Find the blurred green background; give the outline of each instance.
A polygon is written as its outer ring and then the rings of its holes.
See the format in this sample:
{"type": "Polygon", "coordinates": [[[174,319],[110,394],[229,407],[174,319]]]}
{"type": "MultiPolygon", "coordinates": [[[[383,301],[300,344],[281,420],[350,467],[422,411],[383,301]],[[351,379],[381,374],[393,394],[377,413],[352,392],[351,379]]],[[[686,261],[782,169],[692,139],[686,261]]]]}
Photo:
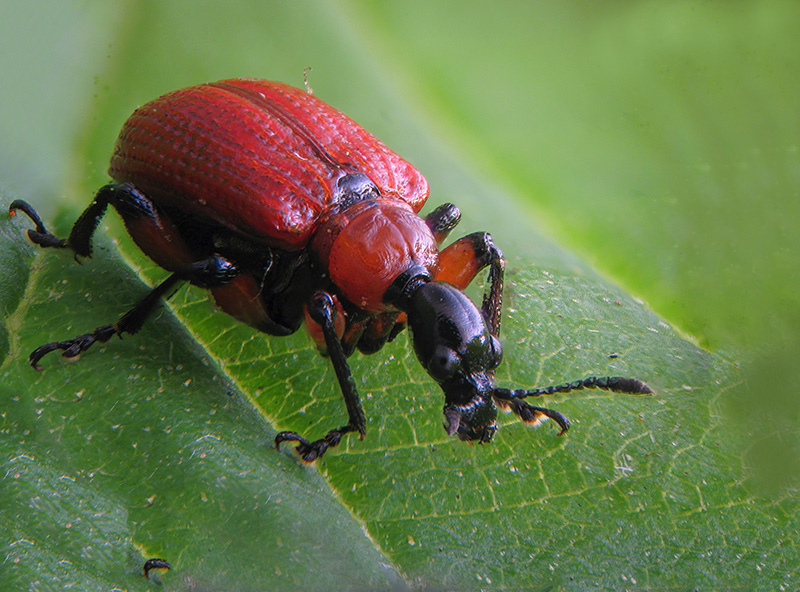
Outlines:
{"type": "MultiPolygon", "coordinates": [[[[800,194],[800,6],[795,2],[395,2],[343,1],[317,2],[71,2],[30,2],[0,7],[0,184],[5,198],[21,197],[37,205],[48,219],[70,220],[104,181],[107,159],[120,124],[135,107],[168,90],[204,81],[237,76],[256,76],[302,85],[304,67],[316,94],[355,119],[422,170],[431,184],[432,203],[454,201],[465,211],[464,230],[489,229],[509,256],[511,273],[531,263],[599,278],[614,291],[639,299],[686,340],[743,374],[714,398],[730,427],[746,436],[741,445],[744,465],[753,469],[764,504],[782,507],[778,520],[792,542],[798,537],[795,505],[800,411],[794,386],[799,383],[800,194]]],[[[650,590],[672,580],[652,576],[650,590]]],[[[415,571],[390,552],[406,575],[415,571]]],[[[507,575],[507,586],[524,581],[507,575]]]]}

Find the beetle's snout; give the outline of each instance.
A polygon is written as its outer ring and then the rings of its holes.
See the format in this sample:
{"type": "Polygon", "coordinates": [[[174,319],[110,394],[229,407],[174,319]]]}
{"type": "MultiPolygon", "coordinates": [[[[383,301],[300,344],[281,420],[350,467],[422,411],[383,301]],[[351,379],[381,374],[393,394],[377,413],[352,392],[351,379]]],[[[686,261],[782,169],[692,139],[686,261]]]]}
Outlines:
{"type": "Polygon", "coordinates": [[[467,405],[446,405],[444,411],[445,424],[443,426],[448,435],[456,435],[461,441],[478,441],[485,444],[491,441],[497,429],[496,419],[497,415],[497,410],[491,398],[485,398],[481,395],[475,395],[467,405]]]}

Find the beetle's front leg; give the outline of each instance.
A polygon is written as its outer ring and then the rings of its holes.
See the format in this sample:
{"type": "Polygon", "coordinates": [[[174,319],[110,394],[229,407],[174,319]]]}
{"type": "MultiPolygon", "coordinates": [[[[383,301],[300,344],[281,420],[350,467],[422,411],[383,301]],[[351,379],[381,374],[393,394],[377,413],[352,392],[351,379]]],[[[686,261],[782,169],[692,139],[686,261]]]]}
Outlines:
{"type": "Polygon", "coordinates": [[[313,296],[308,306],[308,310],[312,320],[319,324],[322,329],[326,344],[328,354],[332,362],[345,402],[348,413],[348,421],[347,425],[331,430],[321,439],[310,442],[295,432],[281,431],[275,438],[276,449],[284,440],[297,442],[297,451],[306,462],[312,462],[323,455],[328,449],[338,445],[343,435],[356,431],[363,437],[366,433],[366,418],[360,402],[358,392],[342,346],[334,326],[335,305],[330,294],[319,290],[313,296]]]}
{"type": "Polygon", "coordinates": [[[502,304],[503,281],[505,264],[502,253],[494,243],[490,235],[485,232],[476,232],[463,237],[452,243],[440,253],[440,272],[435,279],[449,283],[462,290],[466,288],[483,268],[489,267],[489,283],[483,301],[481,310],[491,334],[498,338],[499,334],[502,304]]]}

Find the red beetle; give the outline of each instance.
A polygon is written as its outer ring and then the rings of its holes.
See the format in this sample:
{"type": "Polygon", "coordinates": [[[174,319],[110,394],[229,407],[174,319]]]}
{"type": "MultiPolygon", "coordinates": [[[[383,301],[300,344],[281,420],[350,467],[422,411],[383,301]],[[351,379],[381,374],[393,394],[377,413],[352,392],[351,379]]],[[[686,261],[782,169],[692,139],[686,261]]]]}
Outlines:
{"type": "Polygon", "coordinates": [[[279,432],[274,444],[293,440],[305,461],[313,461],[351,432],[366,433],[366,420],[347,360],[354,350],[374,353],[409,324],[417,358],[445,393],[445,431],[464,440],[490,441],[496,430],[496,404],[507,407],[529,423],[551,418],[566,432],[570,423],[561,413],[525,403],[524,398],[595,387],[626,393],[651,393],[639,380],[615,377],[591,378],[544,389],[512,390],[494,387],[494,372],[503,357],[499,340],[504,260],[488,233],[469,234],[440,251],[439,246],[461,217],[454,204],[441,205],[423,219],[417,215],[428,197],[428,183],[416,169],[343,114],[307,92],[275,82],[243,78],[201,85],[169,93],[137,109],[122,128],[108,170],[115,183],[102,187],[64,240],[49,234],[32,206],[18,199],[9,210],[25,212],[37,226],[27,234],[39,246],[71,249],[76,256],[90,257],[92,234],[109,203],[117,209],[136,244],[170,275],[116,323],[66,341],[47,343],[29,355],[35,369],[43,355],[58,349],[71,358],[114,335],[137,332],[163,296],[168,296],[177,282],[184,281],[209,289],[220,309],[260,331],[277,336],[292,334],[305,321],[319,348],[331,358],[348,412],[348,423],[311,442],[294,432],[279,432]],[[461,292],[482,269],[489,267],[489,285],[480,309],[461,292]]]}

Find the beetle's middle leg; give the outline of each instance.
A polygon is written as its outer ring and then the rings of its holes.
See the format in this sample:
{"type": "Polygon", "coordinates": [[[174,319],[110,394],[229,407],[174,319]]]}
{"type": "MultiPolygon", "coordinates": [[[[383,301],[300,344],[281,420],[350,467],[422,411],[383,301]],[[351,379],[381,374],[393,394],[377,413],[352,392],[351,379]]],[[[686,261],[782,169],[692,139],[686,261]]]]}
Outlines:
{"type": "Polygon", "coordinates": [[[168,299],[174,292],[179,281],[187,281],[205,287],[211,288],[229,283],[238,275],[238,270],[228,261],[217,254],[204,260],[191,264],[172,274],[154,288],[130,310],[123,315],[116,323],[100,326],[90,332],[65,341],[51,342],[40,346],[29,355],[29,362],[36,370],[42,370],[39,362],[46,354],[58,350],[63,350],[62,356],[66,358],[75,358],[95,343],[106,343],[113,335],[134,334],[140,330],[162,299],[168,299]]]}
{"type": "Polygon", "coordinates": [[[296,449],[306,462],[312,462],[323,455],[328,449],[337,446],[346,433],[357,432],[363,437],[366,433],[366,418],[360,402],[358,392],[341,343],[334,325],[335,305],[330,295],[319,290],[312,297],[308,310],[312,320],[320,325],[324,336],[328,355],[331,359],[345,402],[348,413],[348,421],[347,425],[331,430],[321,439],[311,442],[294,432],[280,432],[275,439],[276,448],[284,441],[293,441],[298,443],[296,449]]]}

